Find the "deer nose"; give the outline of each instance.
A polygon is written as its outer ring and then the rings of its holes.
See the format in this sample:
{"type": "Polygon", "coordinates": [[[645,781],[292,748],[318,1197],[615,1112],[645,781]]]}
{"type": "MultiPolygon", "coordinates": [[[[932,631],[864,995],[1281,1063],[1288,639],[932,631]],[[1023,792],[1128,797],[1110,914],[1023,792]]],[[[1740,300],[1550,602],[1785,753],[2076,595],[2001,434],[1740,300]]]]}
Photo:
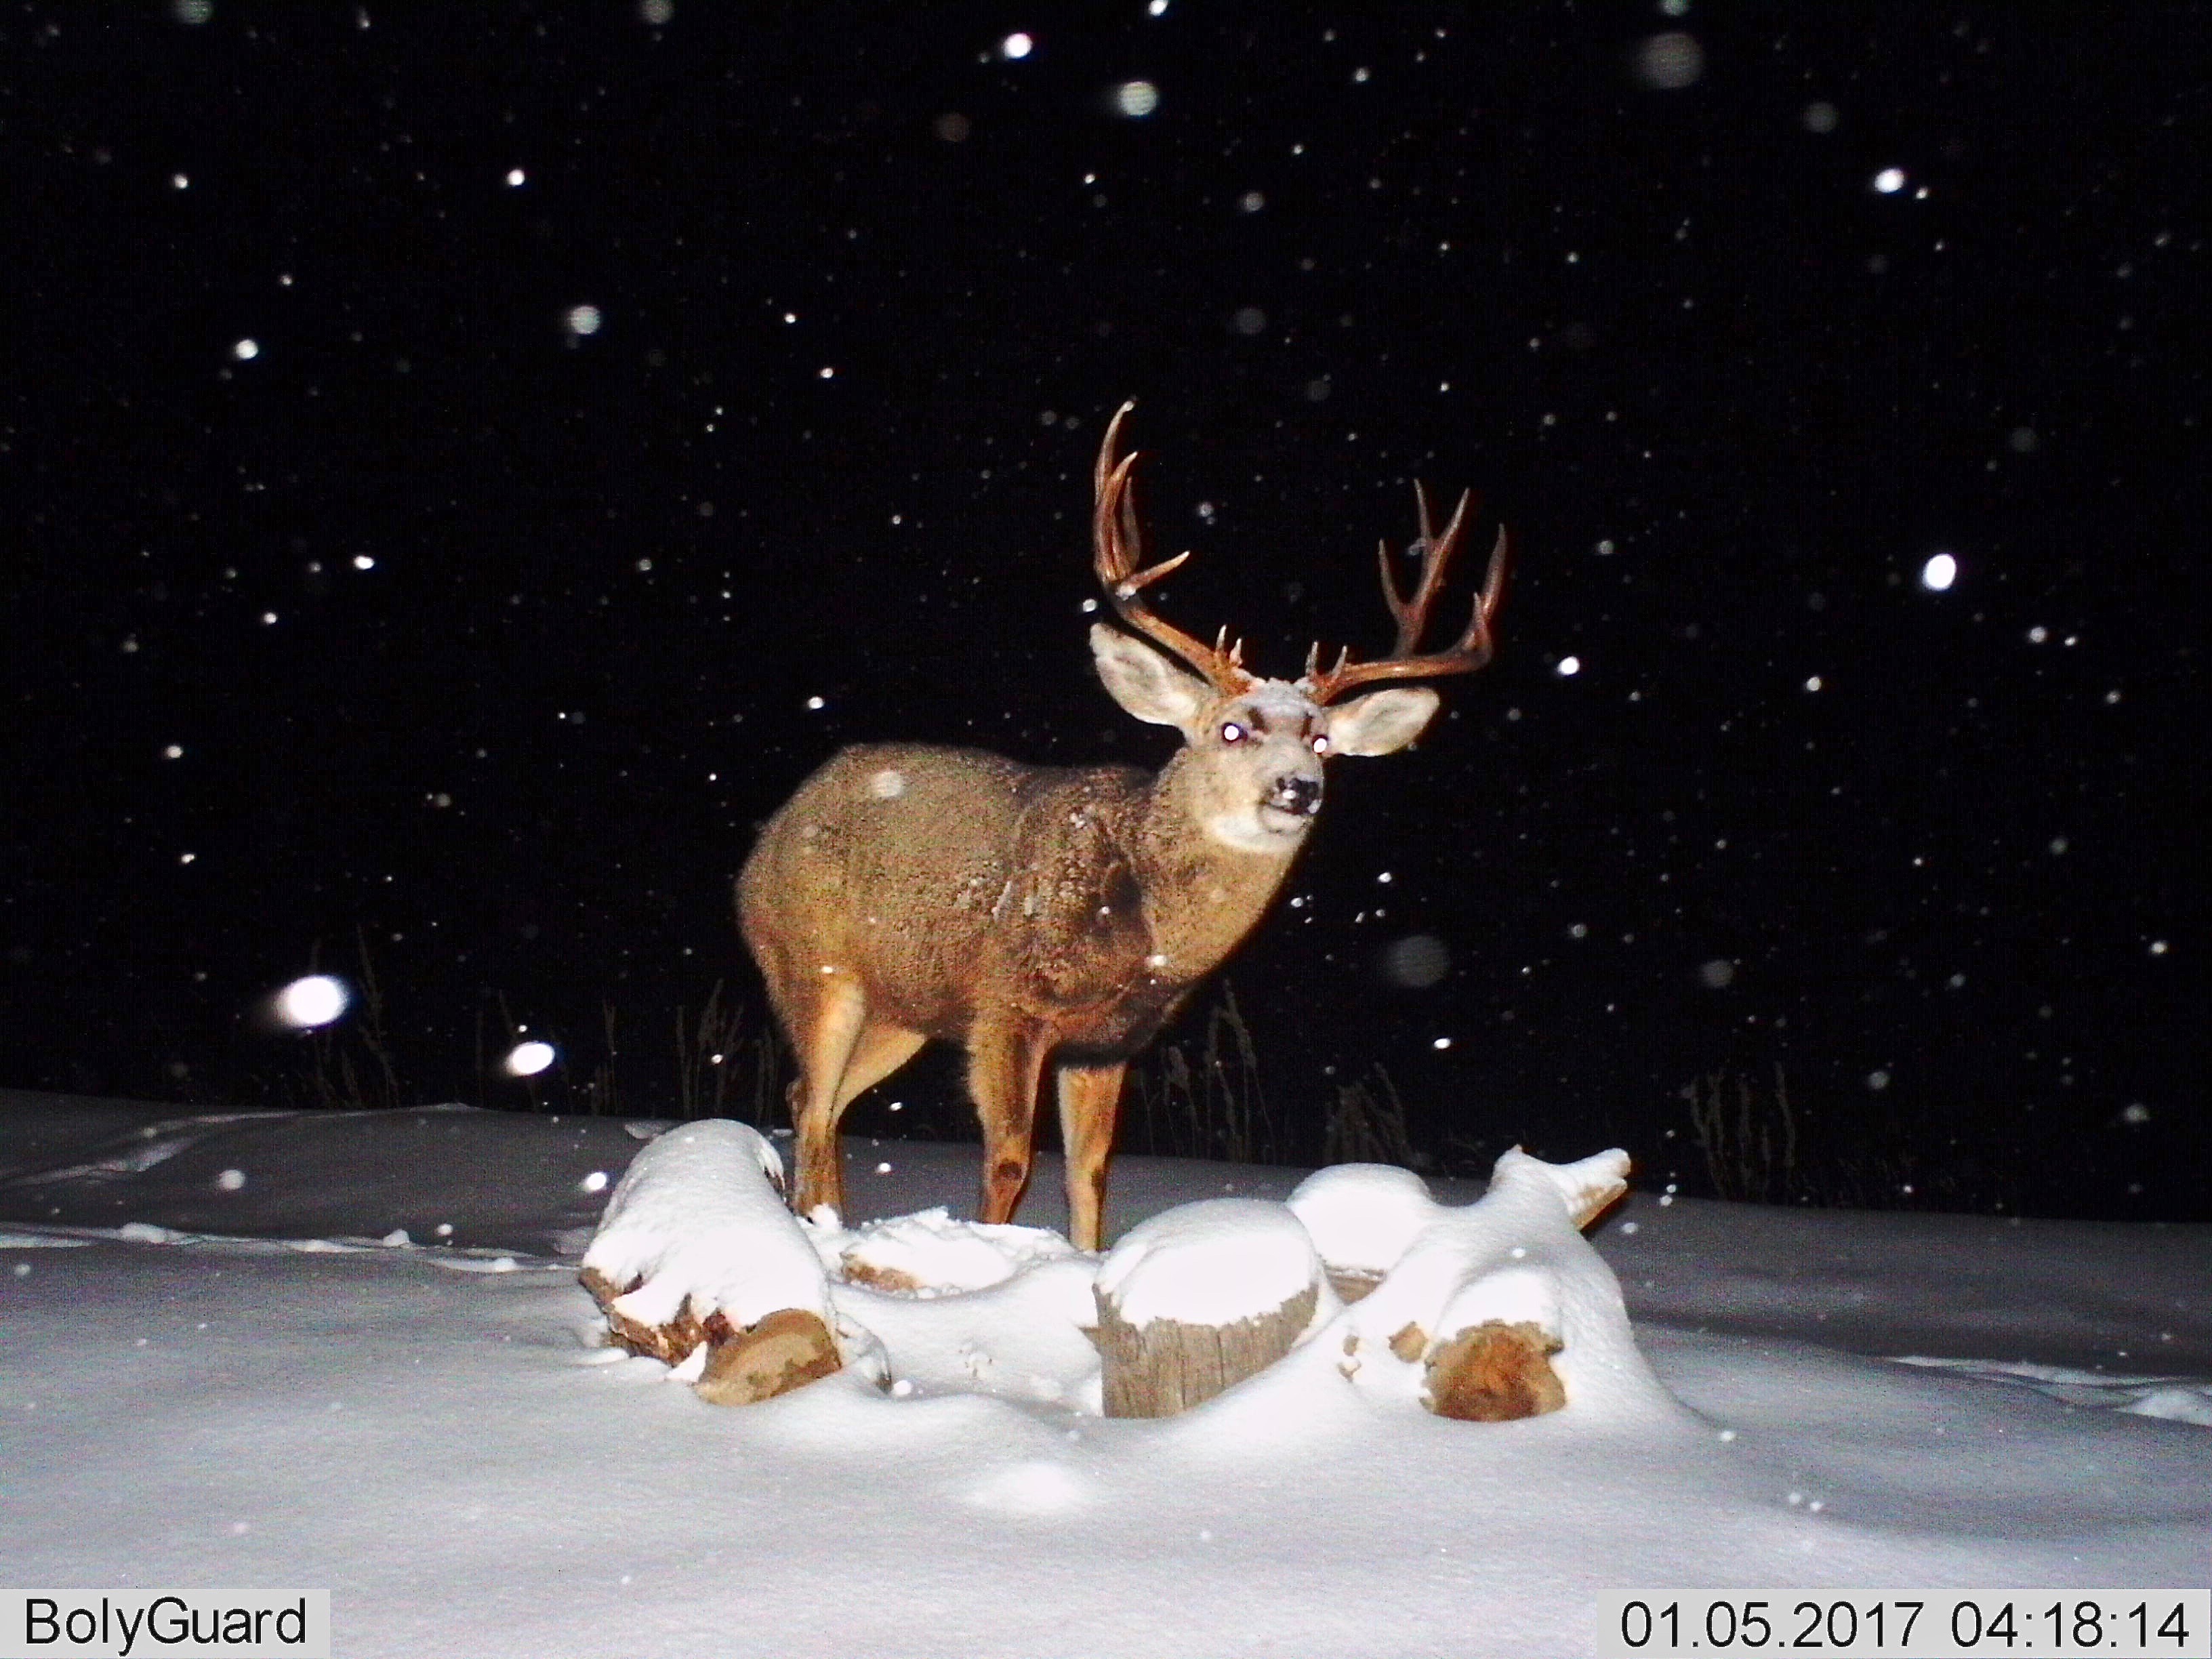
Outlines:
{"type": "Polygon", "coordinates": [[[1273,793],[1274,804],[1282,810],[1301,816],[1313,816],[1320,811],[1323,787],[1321,780],[1304,776],[1293,775],[1278,779],[1273,793]]]}

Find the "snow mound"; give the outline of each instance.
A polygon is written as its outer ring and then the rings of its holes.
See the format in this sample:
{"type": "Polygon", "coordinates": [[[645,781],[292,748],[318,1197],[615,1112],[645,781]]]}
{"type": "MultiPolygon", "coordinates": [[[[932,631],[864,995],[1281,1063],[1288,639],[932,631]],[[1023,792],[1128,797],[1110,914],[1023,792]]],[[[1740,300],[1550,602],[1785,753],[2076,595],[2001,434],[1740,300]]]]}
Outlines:
{"type": "MultiPolygon", "coordinates": [[[[1303,1181],[1287,1200],[1289,1208],[1305,1226],[1323,1261],[1333,1272],[1376,1278],[1393,1268],[1428,1225],[1457,1211],[1435,1200],[1420,1176],[1399,1166],[1350,1163],[1322,1169],[1303,1181]]],[[[1569,1164],[1553,1164],[1528,1157],[1516,1148],[1504,1158],[1539,1172],[1555,1187],[1577,1228],[1587,1225],[1626,1191],[1630,1163],[1626,1152],[1612,1149],[1569,1164]]]]}
{"type": "Polygon", "coordinates": [[[1433,1200],[1420,1176],[1399,1166],[1371,1164],[1346,1164],[1322,1169],[1303,1181],[1286,1200],[1290,1210],[1305,1227],[1322,1260],[1331,1269],[1379,1276],[1401,1259],[1419,1232],[1445,1210],[1433,1200]]]}
{"type": "Polygon", "coordinates": [[[1321,1279],[1321,1265],[1312,1239],[1286,1205],[1249,1198],[1220,1198],[1183,1205],[1143,1223],[1121,1239],[1099,1271],[1096,1286],[1101,1296],[1114,1301],[1120,1317],[1133,1327],[1165,1319],[1194,1325],[1223,1325],[1278,1309],[1321,1279]]]}
{"type": "Polygon", "coordinates": [[[879,1343],[894,1398],[967,1395],[1056,1407],[1092,1417],[1100,1413],[1100,1359],[1085,1331],[1096,1315],[1092,1292],[1096,1262],[1070,1248],[1065,1256],[1044,1261],[982,1290],[929,1297],[879,1291],[862,1284],[833,1283],[830,1291],[838,1312],[841,1342],[848,1327],[863,1329],[879,1343]]]}
{"type": "Polygon", "coordinates": [[[822,1229],[814,1233],[814,1245],[828,1267],[840,1278],[880,1290],[927,1297],[981,1290],[1003,1282],[1044,1261],[1067,1259],[1079,1254],[1066,1239],[1047,1229],[957,1220],[941,1206],[920,1212],[871,1222],[848,1232],[822,1229]]]}
{"type": "Polygon", "coordinates": [[[1486,1195],[1469,1206],[1437,1209],[1370,1295],[1348,1307],[1316,1348],[1336,1336],[1343,1370],[1360,1391],[1384,1400],[1419,1400],[1428,1382],[1422,1362],[1450,1338],[1485,1323],[1528,1324],[1559,1345],[1553,1364],[1565,1391],[1567,1415],[1633,1424],[1680,1418],[1683,1410],[1662,1385],[1635,1344],[1618,1281],[1579,1229],[1602,1205],[1598,1199],[1626,1177],[1626,1155],[1614,1151],[1569,1165],[1552,1165],[1514,1150],[1498,1158],[1486,1195]]]}
{"type": "Polygon", "coordinates": [[[829,1318],[827,1273],[810,1237],[781,1200],[781,1158],[759,1132],[730,1119],[692,1121],[668,1131],[639,1152],[617,1185],[581,1265],[623,1290],[614,1310],[645,1327],[667,1326],[686,1310],[702,1322],[716,1312],[742,1329],[781,1310],[796,1309],[829,1318]]]}
{"type": "Polygon", "coordinates": [[[1984,1381],[2027,1387],[2072,1407],[2105,1408],[2212,1428],[2212,1380],[2179,1376],[2130,1376],[2026,1362],[2000,1362],[1899,1355],[1896,1364],[1946,1371],[1984,1381]]]}
{"type": "Polygon", "coordinates": [[[973,1483],[962,1495],[965,1502],[978,1508],[1012,1516],[1054,1516],[1080,1507],[1092,1498],[1092,1484],[1062,1463],[1042,1459],[1015,1462],[994,1470],[973,1483]]]}

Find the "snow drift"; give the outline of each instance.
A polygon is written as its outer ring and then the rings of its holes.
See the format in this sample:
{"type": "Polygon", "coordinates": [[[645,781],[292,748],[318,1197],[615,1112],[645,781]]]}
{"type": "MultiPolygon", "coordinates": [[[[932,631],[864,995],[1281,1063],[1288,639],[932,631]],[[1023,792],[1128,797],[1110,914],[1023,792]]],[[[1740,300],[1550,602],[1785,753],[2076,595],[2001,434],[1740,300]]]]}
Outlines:
{"type": "MultiPolygon", "coordinates": [[[[459,1113],[225,1115],[0,1094],[0,1551],[17,1583],[328,1586],[338,1649],[350,1656],[622,1654],[1583,1655],[1595,1647],[1601,1592],[1626,1587],[2200,1584],[2212,1521],[2211,1443],[2186,1410],[2212,1400],[2212,1228],[1802,1212],[1629,1197],[1589,1242],[1617,1280],[1649,1373],[1678,1405],[1658,1415],[1568,1410],[1499,1425],[1452,1423],[1347,1388],[1323,1345],[1176,1419],[1121,1422],[1059,1396],[1074,1349],[994,1346],[1007,1331],[1073,1330],[1091,1287],[1083,1261],[1046,1262],[932,1299],[843,1285],[898,1363],[901,1393],[843,1374],[743,1411],[703,1407],[661,1366],[598,1346],[601,1319],[574,1279],[588,1230],[641,1145],[618,1122],[459,1113]]],[[[854,1161],[854,1220],[925,1211],[973,1183],[973,1149],[887,1144],[854,1161]]],[[[1127,1158],[1116,1171],[1120,1226],[1200,1197],[1290,1198],[1295,1173],[1127,1158]]],[[[1475,1192],[1440,1187],[1430,1201],[1462,1208],[1475,1192]]]]}

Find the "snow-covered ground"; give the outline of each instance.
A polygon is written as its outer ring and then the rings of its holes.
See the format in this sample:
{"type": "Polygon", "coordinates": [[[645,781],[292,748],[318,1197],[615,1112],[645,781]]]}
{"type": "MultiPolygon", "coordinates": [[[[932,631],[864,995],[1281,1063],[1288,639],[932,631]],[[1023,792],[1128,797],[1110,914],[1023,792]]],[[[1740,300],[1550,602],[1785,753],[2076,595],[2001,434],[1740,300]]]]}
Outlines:
{"type": "MultiPolygon", "coordinates": [[[[1451,1423],[1390,1400],[1264,1376],[1178,1419],[1103,1420],[1067,1392],[1066,1334],[1016,1340],[1064,1305],[1068,1261],[1044,1249],[1017,1279],[929,1304],[933,1349],[881,1329],[900,1392],[882,1393],[856,1368],[758,1407],[707,1407],[656,1362],[611,1356],[576,1266],[612,1190],[643,1143],[621,1122],[436,1109],[391,1114],[212,1115],[0,1092],[0,1578],[14,1585],[327,1587],[341,1655],[1582,1655],[1598,1646],[1601,1592],[1618,1587],[2203,1586],[2212,1566],[2212,1228],[1776,1211],[1632,1196],[1592,1237],[1624,1291],[1636,1345],[1670,1399],[1661,1412],[1580,1411],[1572,1369],[1565,1411],[1513,1424],[1451,1423]]],[[[978,1171],[973,1146],[848,1144],[852,1222],[966,1203],[978,1171]]],[[[1200,1198],[1287,1196],[1297,1172],[1129,1158],[1115,1166],[1113,1231],[1200,1198]]],[[[886,1260],[944,1263],[975,1240],[920,1222],[878,1240],[886,1260]]],[[[1057,1225],[1058,1170],[1044,1161],[1022,1221],[1057,1225]]],[[[1439,1184],[1437,1201],[1465,1206],[1481,1188],[1439,1184]]]]}

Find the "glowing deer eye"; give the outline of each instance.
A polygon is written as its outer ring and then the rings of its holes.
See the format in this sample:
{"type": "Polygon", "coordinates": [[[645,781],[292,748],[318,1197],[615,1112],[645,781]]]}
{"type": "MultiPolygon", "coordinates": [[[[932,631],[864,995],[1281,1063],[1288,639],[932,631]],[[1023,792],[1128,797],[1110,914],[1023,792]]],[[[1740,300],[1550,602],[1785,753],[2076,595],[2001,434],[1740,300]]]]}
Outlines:
{"type": "Polygon", "coordinates": [[[1220,729],[1220,737],[1224,743],[1233,744],[1242,742],[1249,735],[1245,728],[1236,721],[1224,722],[1220,729]]]}
{"type": "Polygon", "coordinates": [[[1311,738],[1311,746],[1313,750],[1317,756],[1328,754],[1329,747],[1329,738],[1324,734],[1317,734],[1311,738]]]}

